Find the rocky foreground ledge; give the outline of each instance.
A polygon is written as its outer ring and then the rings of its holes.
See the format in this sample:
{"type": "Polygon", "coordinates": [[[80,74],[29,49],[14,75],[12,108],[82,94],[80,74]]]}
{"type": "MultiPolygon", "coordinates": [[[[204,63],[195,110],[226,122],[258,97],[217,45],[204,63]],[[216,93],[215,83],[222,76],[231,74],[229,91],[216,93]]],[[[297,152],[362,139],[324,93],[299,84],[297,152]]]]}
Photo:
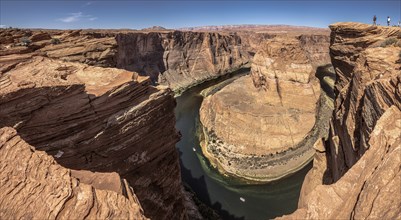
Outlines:
{"type": "Polygon", "coordinates": [[[313,169],[308,173],[303,184],[298,209],[292,214],[283,218],[288,219],[396,219],[401,217],[401,107],[401,29],[397,27],[382,27],[356,23],[337,23],[330,26],[332,30],[330,52],[332,63],[336,71],[337,80],[335,86],[336,95],[335,100],[335,107],[331,123],[329,140],[317,144],[321,146],[321,151],[316,153],[313,169]]]}
{"type": "Polygon", "coordinates": [[[278,179],[299,170],[312,159],[314,152],[312,147],[314,143],[324,132],[324,126],[327,131],[330,109],[326,105],[325,95],[321,96],[319,80],[315,77],[317,66],[329,63],[329,37],[324,35],[302,35],[297,37],[277,37],[263,43],[254,58],[251,68],[251,75],[243,77],[231,83],[215,93],[205,98],[202,104],[200,112],[200,118],[203,128],[205,140],[202,145],[202,150],[211,163],[223,173],[254,181],[266,182],[278,179]]]}
{"type": "Polygon", "coordinates": [[[17,133],[15,129],[8,127],[0,128],[0,157],[1,163],[0,170],[1,174],[0,187],[0,217],[3,219],[24,219],[28,218],[33,219],[82,219],[86,218],[91,219],[145,219],[142,209],[136,196],[126,180],[120,178],[117,173],[94,173],[89,171],[73,170],[68,169],[60,165],[50,156],[44,152],[35,150],[35,148],[26,143],[17,133]]]}
{"type": "Polygon", "coordinates": [[[175,118],[173,110],[175,106],[174,94],[169,88],[151,86],[150,77],[143,77],[134,72],[112,68],[93,67],[76,62],[66,62],[37,55],[12,67],[0,75],[0,127],[13,127],[20,138],[16,138],[1,148],[1,155],[12,155],[20,145],[14,146],[14,142],[22,144],[31,156],[24,154],[0,161],[0,166],[3,170],[0,174],[0,208],[10,210],[0,217],[11,216],[12,211],[19,209],[18,213],[31,213],[34,218],[53,218],[65,210],[74,212],[65,216],[73,218],[88,215],[100,218],[109,213],[108,217],[137,219],[136,216],[144,216],[156,219],[181,219],[189,217],[180,177],[179,160],[175,145],[180,136],[175,129],[175,118]],[[108,173],[117,173],[118,181],[114,178],[112,185],[121,184],[120,176],[127,180],[120,193],[97,191],[102,189],[85,180],[90,172],[96,172],[93,181],[108,188],[108,173]],[[139,201],[134,201],[130,196],[128,183],[134,190],[139,201]],[[57,208],[54,210],[37,212],[36,207],[57,208]],[[58,199],[40,199],[48,196],[52,198],[63,191],[58,199]],[[30,156],[42,157],[31,162],[30,156]],[[32,201],[31,205],[20,206],[27,201],[32,201]],[[10,167],[17,169],[8,176],[10,167]],[[23,166],[27,167],[26,172],[20,172],[23,166]],[[64,189],[69,183],[74,184],[69,188],[64,189]],[[86,200],[89,204],[77,204],[86,200]],[[59,177],[55,170],[64,174],[59,177]],[[98,209],[107,213],[96,213],[98,209]],[[143,208],[144,213],[138,212],[143,208]],[[51,155],[55,160],[49,159],[51,155]]]}

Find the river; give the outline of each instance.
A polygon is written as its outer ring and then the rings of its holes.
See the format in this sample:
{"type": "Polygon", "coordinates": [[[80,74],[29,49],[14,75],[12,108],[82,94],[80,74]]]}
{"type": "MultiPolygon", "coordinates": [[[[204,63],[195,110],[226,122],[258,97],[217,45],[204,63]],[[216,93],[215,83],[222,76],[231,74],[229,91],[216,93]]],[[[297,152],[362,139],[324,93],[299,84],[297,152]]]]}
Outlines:
{"type": "Polygon", "coordinates": [[[306,174],[311,167],[311,164],[294,174],[278,181],[266,184],[250,185],[233,179],[229,179],[221,175],[215,170],[209,166],[207,161],[203,156],[200,147],[199,140],[196,134],[199,121],[199,110],[203,98],[199,93],[204,89],[224,81],[247,74],[249,70],[242,70],[211,81],[206,82],[191,88],[186,91],[177,98],[177,105],[175,110],[176,120],[176,128],[181,132],[182,136],[181,141],[176,144],[179,151],[180,157],[181,172],[183,181],[192,188],[196,195],[202,202],[215,210],[224,219],[242,219],[251,220],[268,219],[291,213],[296,210],[302,183],[306,174]],[[239,198],[243,198],[244,202],[239,198]]]}

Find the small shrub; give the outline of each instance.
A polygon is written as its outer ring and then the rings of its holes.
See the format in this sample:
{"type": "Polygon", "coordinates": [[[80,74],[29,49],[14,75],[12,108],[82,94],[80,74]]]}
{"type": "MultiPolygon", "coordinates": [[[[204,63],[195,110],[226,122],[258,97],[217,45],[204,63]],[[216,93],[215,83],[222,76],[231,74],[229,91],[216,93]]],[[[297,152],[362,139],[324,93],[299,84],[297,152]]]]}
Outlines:
{"type": "Polygon", "coordinates": [[[386,47],[390,45],[393,45],[397,43],[397,39],[395,38],[391,38],[387,39],[380,44],[380,47],[386,47]]]}
{"type": "Polygon", "coordinates": [[[31,40],[27,37],[22,37],[20,40],[21,45],[24,46],[29,46],[31,44],[31,40]]]}
{"type": "Polygon", "coordinates": [[[50,42],[52,43],[50,44],[56,45],[61,43],[60,39],[56,38],[52,38],[50,42]]]}

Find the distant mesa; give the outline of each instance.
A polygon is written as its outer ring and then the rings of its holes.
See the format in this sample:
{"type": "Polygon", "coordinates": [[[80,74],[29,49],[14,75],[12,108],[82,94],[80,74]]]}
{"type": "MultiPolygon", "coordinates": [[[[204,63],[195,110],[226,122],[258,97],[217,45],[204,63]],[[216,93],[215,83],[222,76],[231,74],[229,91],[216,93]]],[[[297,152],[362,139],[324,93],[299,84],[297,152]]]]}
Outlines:
{"type": "Polygon", "coordinates": [[[185,31],[255,31],[259,32],[263,31],[276,32],[284,32],[288,33],[289,32],[312,31],[326,32],[329,33],[329,29],[327,28],[310,27],[304,26],[280,25],[282,24],[274,25],[267,25],[247,24],[244,24],[240,25],[219,25],[209,26],[187,27],[181,28],[178,30],[185,31]]]}
{"type": "Polygon", "coordinates": [[[140,29],[143,31],[160,31],[169,30],[161,26],[153,26],[151,27],[147,27],[149,28],[140,29]]]}

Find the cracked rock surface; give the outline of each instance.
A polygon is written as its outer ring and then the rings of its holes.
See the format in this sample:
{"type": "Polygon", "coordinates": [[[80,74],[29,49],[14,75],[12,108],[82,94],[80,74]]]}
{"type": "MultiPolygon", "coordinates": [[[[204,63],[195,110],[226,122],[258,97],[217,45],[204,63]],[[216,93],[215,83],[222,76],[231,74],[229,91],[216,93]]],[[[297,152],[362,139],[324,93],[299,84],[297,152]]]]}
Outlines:
{"type": "Polygon", "coordinates": [[[401,46],[401,29],[396,27],[384,27],[355,23],[337,23],[330,26],[332,30],[330,52],[337,79],[335,86],[335,107],[330,127],[329,139],[325,143],[324,148],[321,143],[314,160],[314,167],[307,175],[303,184],[298,208],[293,214],[283,217],[288,219],[396,219],[401,217],[401,114],[401,46]],[[389,39],[393,39],[391,45],[389,39]]]}

